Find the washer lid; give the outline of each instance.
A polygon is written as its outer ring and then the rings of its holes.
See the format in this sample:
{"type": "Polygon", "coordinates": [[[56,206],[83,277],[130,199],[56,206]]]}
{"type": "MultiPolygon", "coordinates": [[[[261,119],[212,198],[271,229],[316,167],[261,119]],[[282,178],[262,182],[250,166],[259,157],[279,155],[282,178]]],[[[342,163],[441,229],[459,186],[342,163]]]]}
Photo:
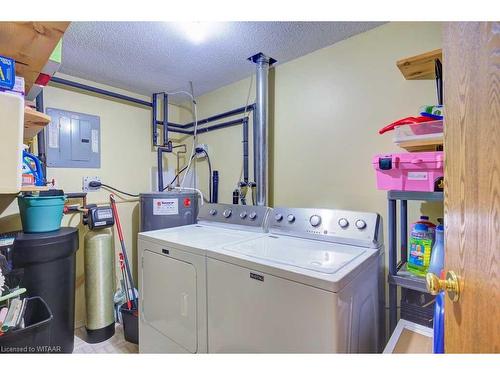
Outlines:
{"type": "Polygon", "coordinates": [[[226,250],[240,254],[261,259],[327,274],[333,274],[366,252],[366,250],[362,248],[320,241],[293,238],[286,236],[281,236],[269,235],[267,236],[253,239],[246,241],[228,245],[222,247],[226,250]]]}
{"type": "Polygon", "coordinates": [[[207,249],[225,244],[244,240],[256,236],[256,232],[243,231],[239,230],[222,228],[217,226],[195,224],[140,233],[138,238],[158,242],[166,242],[173,244],[194,248],[207,249]]]}

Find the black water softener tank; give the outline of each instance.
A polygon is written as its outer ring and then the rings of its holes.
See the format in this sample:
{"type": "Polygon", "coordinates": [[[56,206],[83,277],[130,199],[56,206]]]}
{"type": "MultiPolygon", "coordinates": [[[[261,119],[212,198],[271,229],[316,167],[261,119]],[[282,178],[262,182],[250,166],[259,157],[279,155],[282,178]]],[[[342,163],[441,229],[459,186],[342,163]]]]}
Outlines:
{"type": "Polygon", "coordinates": [[[41,296],[52,311],[53,317],[50,334],[50,346],[45,352],[52,353],[72,353],[74,346],[75,285],[76,261],[75,255],[79,245],[78,228],[72,228],[64,227],[56,231],[30,234],[22,233],[15,238],[12,254],[12,264],[14,269],[23,270],[19,285],[27,289],[27,296],[41,296]]]}

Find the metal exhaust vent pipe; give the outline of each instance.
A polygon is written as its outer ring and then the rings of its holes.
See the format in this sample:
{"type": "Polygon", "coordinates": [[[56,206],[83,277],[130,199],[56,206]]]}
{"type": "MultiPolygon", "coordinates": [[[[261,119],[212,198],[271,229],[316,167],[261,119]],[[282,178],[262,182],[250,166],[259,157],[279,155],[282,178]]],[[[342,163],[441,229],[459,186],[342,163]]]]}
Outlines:
{"type": "Polygon", "coordinates": [[[268,186],[268,145],[267,141],[268,135],[267,119],[268,99],[268,68],[274,64],[276,60],[267,56],[262,53],[259,53],[247,59],[256,64],[256,108],[254,118],[253,130],[254,148],[254,164],[256,188],[256,204],[259,206],[266,206],[268,202],[267,196],[268,186]]]}

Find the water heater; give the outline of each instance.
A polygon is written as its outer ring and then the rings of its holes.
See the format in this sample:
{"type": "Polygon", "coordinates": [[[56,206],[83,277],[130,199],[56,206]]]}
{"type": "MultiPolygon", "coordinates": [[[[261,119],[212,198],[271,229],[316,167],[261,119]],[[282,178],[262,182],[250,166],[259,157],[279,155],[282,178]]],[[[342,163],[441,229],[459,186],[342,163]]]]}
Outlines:
{"type": "Polygon", "coordinates": [[[140,195],[140,214],[141,218],[140,227],[140,231],[142,232],[193,224],[196,222],[198,211],[198,194],[191,192],[154,192],[152,193],[144,193],[140,195]]]}

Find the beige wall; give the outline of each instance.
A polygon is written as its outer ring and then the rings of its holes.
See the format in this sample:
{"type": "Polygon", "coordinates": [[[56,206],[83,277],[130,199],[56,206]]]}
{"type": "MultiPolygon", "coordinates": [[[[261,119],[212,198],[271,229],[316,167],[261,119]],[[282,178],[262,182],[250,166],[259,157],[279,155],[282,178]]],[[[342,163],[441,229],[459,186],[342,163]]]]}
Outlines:
{"type": "MultiPolygon", "coordinates": [[[[101,135],[101,169],[65,168],[49,168],[47,174],[49,179],[54,178],[58,186],[66,192],[80,192],[82,188],[82,176],[99,176],[103,182],[128,192],[135,193],[150,191],[150,168],[156,165],[156,155],[151,146],[151,110],[146,108],[58,87],[48,86],[44,91],[44,106],[96,115],[100,117],[101,135]]],[[[118,207],[129,257],[133,262],[134,270],[136,263],[136,237],[139,226],[139,209],[137,200],[129,202],[121,201],[118,207]]],[[[80,226],[80,248],[77,253],[77,265],[76,318],[77,324],[81,325],[85,320],[83,254],[83,240],[86,230],[79,224],[80,215],[64,216],[63,226],[80,226]]],[[[15,199],[0,217],[0,232],[21,229],[17,204],[15,199]]],[[[88,203],[109,203],[109,191],[103,189],[88,194],[88,203]]],[[[149,97],[144,97],[118,89],[70,77],[64,77],[149,101],[149,97]]],[[[172,121],[180,122],[179,107],[171,105],[169,115],[172,121]]],[[[175,159],[170,155],[165,157],[165,167],[175,168],[175,159]]],[[[1,200],[4,205],[11,202],[13,198],[4,196],[1,200]]],[[[115,236],[115,249],[119,248],[119,240],[115,236]]]]}
{"type": "MultiPolygon", "coordinates": [[[[270,74],[270,125],[270,179],[272,192],[269,202],[275,205],[315,207],[331,207],[347,209],[376,211],[385,214],[386,208],[385,192],[375,189],[375,174],[371,164],[371,157],[377,153],[398,152],[402,150],[392,144],[392,134],[378,135],[378,129],[399,118],[417,114],[419,105],[436,102],[434,81],[406,81],[394,63],[399,59],[441,47],[441,23],[389,23],[387,24],[276,67],[270,74]]],[[[220,170],[220,201],[229,202],[241,169],[241,126],[199,135],[198,143],[208,143],[213,168],[220,170]]],[[[199,118],[244,105],[250,81],[249,77],[197,98],[199,118]]],[[[200,188],[206,193],[206,166],[199,161],[197,166],[200,188]]],[[[255,99],[255,82],[251,92],[251,104],[255,99]]],[[[189,120],[182,114],[183,121],[189,120]]],[[[250,65],[249,72],[254,72],[250,65]]]]}

